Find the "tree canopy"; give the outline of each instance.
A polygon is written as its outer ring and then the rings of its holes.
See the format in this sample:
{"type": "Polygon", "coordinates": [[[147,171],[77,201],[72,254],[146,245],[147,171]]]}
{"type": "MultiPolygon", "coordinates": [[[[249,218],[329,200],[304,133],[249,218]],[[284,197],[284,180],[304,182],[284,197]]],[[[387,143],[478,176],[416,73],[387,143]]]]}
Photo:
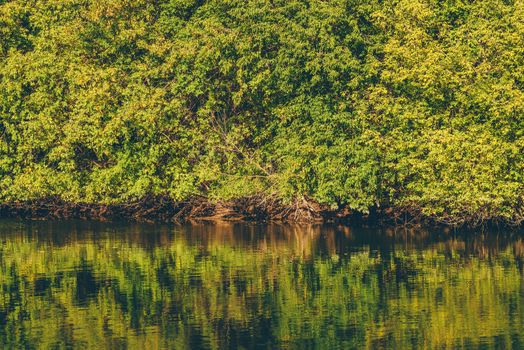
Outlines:
{"type": "Polygon", "coordinates": [[[202,195],[218,201],[263,193],[288,201],[304,196],[334,207],[346,206],[363,213],[376,206],[410,209],[449,221],[499,219],[517,223],[524,219],[524,2],[520,0],[327,0],[0,0],[0,201],[17,201],[56,196],[72,202],[119,203],[150,195],[164,195],[179,201],[202,195]]]}

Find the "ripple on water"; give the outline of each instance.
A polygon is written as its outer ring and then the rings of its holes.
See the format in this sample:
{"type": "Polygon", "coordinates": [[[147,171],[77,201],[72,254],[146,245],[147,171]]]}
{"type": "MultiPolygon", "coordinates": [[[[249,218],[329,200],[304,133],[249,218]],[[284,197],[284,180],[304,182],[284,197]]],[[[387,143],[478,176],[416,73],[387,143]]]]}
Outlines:
{"type": "Polygon", "coordinates": [[[0,348],[48,348],[241,349],[456,348],[524,348],[524,312],[523,239],[515,234],[482,235],[404,232],[400,235],[332,226],[302,226],[234,224],[182,226],[134,225],[68,222],[46,223],[1,221],[0,229],[0,348]]]}

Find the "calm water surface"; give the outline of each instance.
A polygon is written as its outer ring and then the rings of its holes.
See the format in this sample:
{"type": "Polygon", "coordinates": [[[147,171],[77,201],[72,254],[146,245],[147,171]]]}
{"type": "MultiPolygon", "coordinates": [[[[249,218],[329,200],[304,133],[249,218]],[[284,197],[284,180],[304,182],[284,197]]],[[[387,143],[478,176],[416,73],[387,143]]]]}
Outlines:
{"type": "Polygon", "coordinates": [[[382,230],[358,230],[334,226],[297,226],[234,224],[171,226],[107,224],[82,222],[30,222],[0,221],[0,347],[8,349],[77,349],[260,349],[443,348],[524,349],[524,241],[521,235],[504,233],[472,234],[413,232],[382,230]]]}

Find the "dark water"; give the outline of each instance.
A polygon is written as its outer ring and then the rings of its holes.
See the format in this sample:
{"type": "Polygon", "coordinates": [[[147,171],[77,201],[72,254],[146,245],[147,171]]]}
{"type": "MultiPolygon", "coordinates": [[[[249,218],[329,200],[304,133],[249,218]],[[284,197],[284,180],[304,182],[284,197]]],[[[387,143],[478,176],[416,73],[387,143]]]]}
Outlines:
{"type": "Polygon", "coordinates": [[[360,230],[330,226],[261,226],[245,224],[194,225],[185,227],[67,222],[58,223],[0,221],[0,348],[15,349],[111,348],[118,349],[258,349],[445,348],[524,349],[524,239],[517,234],[471,234],[360,230]]]}

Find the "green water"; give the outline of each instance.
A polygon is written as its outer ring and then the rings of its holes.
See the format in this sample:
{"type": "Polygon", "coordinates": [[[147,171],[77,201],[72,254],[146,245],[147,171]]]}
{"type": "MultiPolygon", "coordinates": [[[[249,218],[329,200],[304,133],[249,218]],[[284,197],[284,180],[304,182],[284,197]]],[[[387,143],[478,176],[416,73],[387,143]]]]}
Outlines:
{"type": "Polygon", "coordinates": [[[516,233],[463,234],[439,232],[413,232],[385,230],[358,230],[333,226],[295,226],[236,224],[189,225],[184,227],[70,222],[28,222],[0,221],[0,347],[8,349],[105,349],[364,349],[447,348],[524,349],[524,239],[516,233]]]}

